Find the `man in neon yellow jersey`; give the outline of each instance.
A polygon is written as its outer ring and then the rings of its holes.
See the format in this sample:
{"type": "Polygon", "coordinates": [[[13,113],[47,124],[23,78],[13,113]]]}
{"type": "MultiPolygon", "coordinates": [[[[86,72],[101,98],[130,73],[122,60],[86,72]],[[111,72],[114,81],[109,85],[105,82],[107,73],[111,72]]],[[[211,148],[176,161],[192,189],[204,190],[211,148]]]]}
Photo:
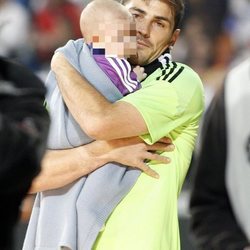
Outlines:
{"type": "Polygon", "coordinates": [[[133,188],[112,213],[98,237],[93,249],[108,250],[125,249],[134,250],[176,250],[180,249],[177,207],[177,199],[189,166],[197,132],[199,120],[204,109],[202,84],[197,74],[186,65],[168,60],[167,54],[178,38],[180,30],[178,29],[183,10],[183,4],[181,0],[129,0],[124,3],[134,17],[137,25],[138,56],[130,59],[130,63],[143,65],[148,76],[142,83],[142,89],[123,98],[112,105],[101,95],[81,76],[71,67],[61,54],[56,54],[52,61],[52,68],[56,74],[63,97],[73,115],[83,129],[93,138],[106,140],[136,136],[141,136],[148,144],[153,143],[166,135],[171,138],[176,148],[172,153],[163,153],[172,159],[170,166],[164,167],[152,163],[149,165],[160,173],[160,179],[156,180],[142,174],[133,188]]]}

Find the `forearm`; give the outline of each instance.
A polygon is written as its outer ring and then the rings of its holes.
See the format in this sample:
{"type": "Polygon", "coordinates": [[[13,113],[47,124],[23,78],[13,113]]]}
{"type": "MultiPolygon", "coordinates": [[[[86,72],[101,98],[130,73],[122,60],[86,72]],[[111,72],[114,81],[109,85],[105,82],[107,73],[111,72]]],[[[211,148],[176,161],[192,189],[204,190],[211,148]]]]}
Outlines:
{"type": "MultiPolygon", "coordinates": [[[[109,140],[129,137],[141,135],[148,132],[147,127],[142,116],[134,106],[125,102],[121,102],[111,103],[102,95],[82,76],[72,67],[60,53],[56,53],[52,60],[51,67],[56,76],[58,85],[64,100],[68,108],[75,119],[84,131],[91,137],[97,140],[109,140]]],[[[104,84],[100,82],[99,84],[104,84]]]]}
{"type": "Polygon", "coordinates": [[[76,180],[90,173],[108,162],[115,161],[120,161],[116,155],[112,150],[121,147],[138,143],[140,140],[136,138],[133,139],[127,139],[119,141],[119,140],[111,142],[101,141],[95,141],[89,144],[81,146],[76,148],[61,150],[48,150],[45,155],[41,163],[41,171],[39,175],[33,180],[31,188],[29,193],[34,193],[47,190],[59,188],[71,183],[76,180]]]}
{"type": "Polygon", "coordinates": [[[158,174],[147,166],[145,159],[158,161],[166,164],[170,162],[170,159],[152,152],[153,151],[173,151],[173,146],[168,138],[164,139],[159,142],[152,145],[147,145],[140,140],[142,139],[134,137],[125,139],[108,141],[97,141],[76,148],[64,150],[48,151],[42,161],[42,170],[39,176],[33,181],[30,193],[33,193],[52,189],[59,188],[73,182],[79,178],[92,172],[98,168],[109,162],[117,162],[132,167],[140,169],[150,176],[158,178],[158,174]]]}
{"type": "Polygon", "coordinates": [[[73,182],[81,177],[90,173],[94,170],[103,165],[109,160],[102,156],[96,156],[94,157],[90,154],[88,145],[76,148],[64,150],[47,151],[42,161],[41,171],[39,175],[34,179],[29,193],[34,193],[47,190],[59,188],[73,182]]]}
{"type": "Polygon", "coordinates": [[[72,67],[69,64],[61,62],[52,68],[56,76],[58,86],[65,102],[68,108],[75,119],[79,124],[84,131],[89,135],[90,134],[88,125],[94,123],[93,119],[99,120],[102,116],[105,117],[105,114],[108,113],[111,108],[112,104],[106,100],[106,98],[99,93],[91,84],[87,83],[87,80],[81,75],[72,67]]]}

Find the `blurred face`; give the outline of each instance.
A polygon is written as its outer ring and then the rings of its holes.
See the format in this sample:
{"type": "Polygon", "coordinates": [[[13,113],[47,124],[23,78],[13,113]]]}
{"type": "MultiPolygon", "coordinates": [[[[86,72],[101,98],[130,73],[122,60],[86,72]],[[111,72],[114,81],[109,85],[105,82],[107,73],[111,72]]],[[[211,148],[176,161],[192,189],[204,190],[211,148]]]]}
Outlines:
{"type": "Polygon", "coordinates": [[[130,62],[134,64],[144,65],[148,64],[153,61],[161,55],[169,46],[173,46],[177,39],[179,34],[180,30],[173,31],[174,27],[174,17],[169,6],[165,3],[157,0],[151,0],[147,1],[143,0],[130,0],[125,5],[133,16],[135,20],[136,24],[137,36],[137,56],[130,59],[130,62]]]}
{"type": "Polygon", "coordinates": [[[105,48],[105,56],[117,56],[121,58],[125,57],[127,58],[131,56],[135,56],[137,54],[136,31],[136,27],[135,22],[131,19],[119,19],[121,20],[109,21],[104,23],[100,23],[99,26],[98,35],[93,35],[92,40],[93,48],[105,48]]]}

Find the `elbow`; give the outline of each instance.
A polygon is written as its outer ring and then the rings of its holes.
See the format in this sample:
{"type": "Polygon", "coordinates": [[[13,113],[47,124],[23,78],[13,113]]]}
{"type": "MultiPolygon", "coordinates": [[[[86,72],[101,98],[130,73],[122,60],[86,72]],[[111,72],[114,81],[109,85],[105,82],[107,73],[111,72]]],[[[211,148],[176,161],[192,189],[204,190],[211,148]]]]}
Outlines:
{"type": "Polygon", "coordinates": [[[98,140],[98,138],[101,133],[100,134],[101,128],[101,117],[93,114],[85,114],[87,113],[83,114],[85,115],[81,114],[77,117],[74,117],[76,121],[84,132],[86,134],[91,138],[95,140],[98,140]]]}
{"type": "Polygon", "coordinates": [[[90,121],[86,124],[86,125],[84,129],[85,133],[90,137],[95,140],[105,140],[110,139],[106,137],[107,131],[108,130],[106,125],[101,120],[97,119],[94,120],[90,121]]]}
{"type": "Polygon", "coordinates": [[[87,135],[91,138],[95,140],[109,140],[114,138],[112,138],[114,131],[114,123],[112,117],[110,117],[109,113],[106,112],[105,113],[103,109],[102,112],[95,113],[93,112],[89,113],[86,118],[86,113],[84,118],[80,124],[80,125],[83,124],[82,128],[87,135]]]}
{"type": "Polygon", "coordinates": [[[99,126],[90,126],[90,125],[85,128],[85,133],[91,138],[95,140],[100,140],[99,136],[100,138],[100,134],[101,135],[99,126]]]}

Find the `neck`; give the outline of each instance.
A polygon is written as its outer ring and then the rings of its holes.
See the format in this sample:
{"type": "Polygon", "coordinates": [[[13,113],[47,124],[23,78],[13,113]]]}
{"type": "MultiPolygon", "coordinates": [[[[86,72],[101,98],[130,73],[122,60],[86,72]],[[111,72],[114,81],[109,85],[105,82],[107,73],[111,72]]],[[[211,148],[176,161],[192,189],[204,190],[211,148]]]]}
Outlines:
{"type": "Polygon", "coordinates": [[[163,68],[171,61],[171,57],[169,49],[167,49],[156,59],[147,65],[144,66],[145,73],[149,76],[151,74],[156,70],[159,68],[163,68]]]}

